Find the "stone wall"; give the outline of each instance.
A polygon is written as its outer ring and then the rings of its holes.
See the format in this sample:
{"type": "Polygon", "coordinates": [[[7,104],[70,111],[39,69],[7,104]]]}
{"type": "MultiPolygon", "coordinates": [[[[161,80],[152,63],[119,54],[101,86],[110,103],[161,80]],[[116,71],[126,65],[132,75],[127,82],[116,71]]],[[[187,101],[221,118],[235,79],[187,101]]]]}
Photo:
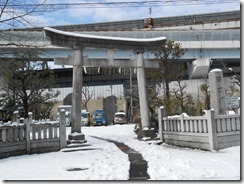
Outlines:
{"type": "Polygon", "coordinates": [[[195,116],[185,117],[183,114],[179,116],[172,116],[164,117],[164,109],[160,107],[159,112],[159,132],[160,138],[163,142],[168,144],[173,145],[184,147],[196,148],[206,150],[217,150],[234,146],[240,146],[240,114],[230,115],[214,115],[215,110],[210,110],[206,111],[207,114],[203,116],[195,116]]]}
{"type": "Polygon", "coordinates": [[[26,154],[41,153],[56,151],[66,147],[66,135],[65,116],[65,112],[63,111],[60,117],[60,122],[52,123],[33,123],[32,116],[29,112],[29,118],[24,120],[24,123],[15,124],[16,122],[0,125],[0,159],[5,158],[10,156],[14,156],[26,154]]]}

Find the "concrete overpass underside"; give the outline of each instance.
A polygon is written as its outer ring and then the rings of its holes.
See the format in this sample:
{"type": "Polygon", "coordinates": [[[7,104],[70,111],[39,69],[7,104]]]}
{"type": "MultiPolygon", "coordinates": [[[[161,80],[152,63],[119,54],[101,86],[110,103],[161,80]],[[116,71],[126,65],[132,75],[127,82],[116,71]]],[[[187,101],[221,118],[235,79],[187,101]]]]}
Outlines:
{"type": "MultiPolygon", "coordinates": [[[[130,68],[109,67],[91,67],[83,69],[83,84],[86,86],[112,85],[116,84],[120,84],[127,85],[130,79],[130,73],[132,76],[132,80],[136,82],[136,71],[133,67],[131,71],[130,68]]],[[[240,74],[241,70],[240,65],[240,59],[214,59],[211,66],[209,70],[213,69],[218,68],[222,69],[223,71],[224,76],[228,76],[231,74],[228,68],[232,68],[237,74],[240,74]]],[[[56,86],[54,87],[71,87],[72,85],[72,68],[61,68],[59,69],[54,69],[54,70],[56,77],[56,86]]],[[[189,62],[189,60],[184,60],[185,68],[185,70],[183,78],[185,80],[189,79],[188,71],[187,66],[187,62],[189,62]]],[[[152,70],[152,69],[145,69],[146,73],[148,70],[148,72],[152,70]]]]}

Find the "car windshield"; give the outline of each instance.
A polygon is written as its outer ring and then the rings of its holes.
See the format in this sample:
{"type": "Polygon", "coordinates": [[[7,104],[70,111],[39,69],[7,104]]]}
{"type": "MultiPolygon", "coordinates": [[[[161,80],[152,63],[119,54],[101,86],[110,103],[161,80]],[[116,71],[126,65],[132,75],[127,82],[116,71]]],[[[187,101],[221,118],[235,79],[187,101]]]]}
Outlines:
{"type": "Polygon", "coordinates": [[[125,114],[116,114],[115,117],[120,117],[121,118],[125,117],[125,114]]]}
{"type": "Polygon", "coordinates": [[[96,113],[94,117],[97,118],[103,118],[103,114],[101,113],[97,114],[96,113]]]}
{"type": "Polygon", "coordinates": [[[88,114],[82,114],[82,115],[83,118],[87,118],[88,116],[88,114]]]}

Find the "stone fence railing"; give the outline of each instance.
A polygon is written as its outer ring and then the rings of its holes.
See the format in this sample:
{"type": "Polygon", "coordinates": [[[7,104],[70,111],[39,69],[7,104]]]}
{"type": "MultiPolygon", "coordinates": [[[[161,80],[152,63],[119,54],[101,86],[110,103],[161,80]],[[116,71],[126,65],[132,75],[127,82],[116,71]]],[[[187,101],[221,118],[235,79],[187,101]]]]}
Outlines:
{"type": "Polygon", "coordinates": [[[236,146],[240,146],[240,114],[230,115],[215,115],[214,110],[210,110],[206,111],[206,115],[202,116],[198,116],[186,117],[183,114],[179,116],[164,117],[164,108],[159,108],[159,129],[160,139],[164,142],[171,145],[175,145],[184,147],[197,148],[205,150],[217,150],[229,147],[236,146]]]}
{"type": "Polygon", "coordinates": [[[33,123],[32,117],[32,113],[29,113],[28,119],[24,119],[24,123],[15,123],[3,125],[0,125],[0,158],[5,158],[11,156],[21,155],[24,154],[41,153],[54,151],[58,151],[66,146],[66,134],[65,115],[65,111],[62,110],[60,116],[60,122],[50,123],[33,123]]]}

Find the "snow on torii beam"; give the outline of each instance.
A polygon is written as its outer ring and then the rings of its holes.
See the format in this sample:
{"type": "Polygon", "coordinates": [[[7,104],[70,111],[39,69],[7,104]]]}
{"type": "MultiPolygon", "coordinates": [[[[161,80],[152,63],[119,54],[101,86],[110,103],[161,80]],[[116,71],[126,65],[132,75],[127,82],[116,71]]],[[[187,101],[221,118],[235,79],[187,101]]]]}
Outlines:
{"type": "MultiPolygon", "coordinates": [[[[137,75],[139,94],[140,108],[142,128],[146,128],[149,127],[149,113],[147,97],[145,82],[145,70],[144,72],[145,65],[143,59],[143,52],[148,51],[153,51],[160,50],[162,46],[166,41],[166,37],[149,38],[145,39],[131,38],[114,37],[102,36],[89,35],[77,33],[62,31],[51,28],[44,28],[45,35],[50,38],[52,44],[63,47],[69,47],[74,50],[73,59],[73,84],[72,107],[72,122],[71,135],[69,135],[69,140],[77,139],[84,140],[84,136],[81,132],[80,119],[81,121],[81,99],[82,79],[83,55],[83,50],[85,47],[98,48],[103,48],[108,49],[108,61],[113,61],[112,50],[116,49],[121,50],[133,50],[135,54],[137,71],[137,75]],[[77,135],[78,132],[81,135],[77,135]]],[[[67,64],[70,63],[67,59],[67,64]]]]}
{"type": "Polygon", "coordinates": [[[105,48],[108,49],[129,50],[136,50],[149,51],[153,51],[160,50],[163,44],[165,43],[166,39],[165,37],[149,38],[144,39],[134,38],[113,37],[105,36],[90,35],[70,32],[63,31],[47,27],[45,29],[44,27],[45,35],[51,39],[51,43],[54,45],[73,48],[74,46],[79,47],[105,48]]]}

